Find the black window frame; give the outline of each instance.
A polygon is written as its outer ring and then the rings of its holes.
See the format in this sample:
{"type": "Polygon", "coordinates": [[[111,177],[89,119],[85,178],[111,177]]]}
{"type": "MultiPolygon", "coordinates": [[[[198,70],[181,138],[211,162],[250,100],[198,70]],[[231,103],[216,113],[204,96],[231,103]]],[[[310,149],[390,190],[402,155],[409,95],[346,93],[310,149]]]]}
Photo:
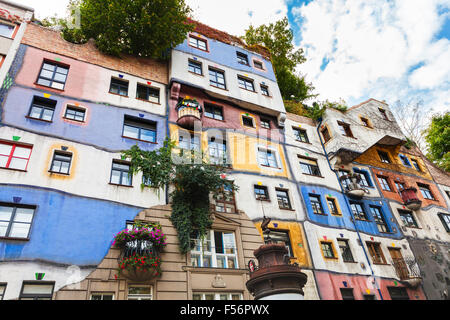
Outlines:
{"type": "Polygon", "coordinates": [[[252,117],[244,115],[242,115],[242,122],[243,126],[254,128],[255,126],[255,119],[252,117]],[[251,120],[251,125],[249,125],[249,124],[245,122],[249,120],[251,120]]]}
{"type": "Polygon", "coordinates": [[[214,68],[210,67],[208,68],[209,74],[209,84],[214,87],[217,88],[225,90],[227,89],[226,84],[225,72],[222,70],[221,70],[214,68]],[[217,75],[221,75],[221,79],[223,79],[223,83],[222,83],[218,81],[220,77],[217,75]],[[210,78],[213,77],[214,77],[214,79],[210,78]]]}
{"type": "Polygon", "coordinates": [[[381,162],[384,163],[388,164],[392,163],[392,162],[387,152],[379,150],[377,150],[377,152],[379,156],[381,162]]]}
{"type": "Polygon", "coordinates": [[[288,189],[276,188],[275,188],[277,200],[278,204],[280,209],[283,209],[292,210],[292,205],[290,200],[289,193],[288,189]]]}
{"type": "Polygon", "coordinates": [[[342,300],[348,300],[346,301],[352,300],[356,300],[354,295],[353,288],[340,288],[340,292],[341,294],[342,300]],[[351,293],[351,297],[350,295],[349,293],[351,293]]]}
{"type": "Polygon", "coordinates": [[[120,186],[132,187],[133,183],[132,175],[129,173],[130,169],[130,163],[126,161],[121,160],[113,159],[111,168],[110,179],[110,184],[120,186]],[[112,182],[113,172],[113,171],[117,171],[120,172],[120,179],[119,183],[116,183],[112,182]],[[131,184],[124,184],[123,181],[125,172],[129,177],[130,183],[131,184]],[[127,170],[120,168],[114,168],[114,164],[122,165],[126,165],[128,166],[128,170],[127,170]]]}
{"type": "Polygon", "coordinates": [[[366,211],[362,202],[357,202],[351,201],[350,204],[350,208],[351,206],[352,213],[356,220],[369,221],[366,211]],[[358,210],[359,207],[362,210],[358,210]]]}
{"type": "Polygon", "coordinates": [[[322,253],[323,253],[323,257],[327,259],[337,259],[336,255],[335,254],[333,243],[332,241],[320,241],[320,245],[322,253]],[[324,248],[324,246],[326,247],[328,248],[324,248]]]}
{"type": "Polygon", "coordinates": [[[320,130],[321,133],[324,139],[324,143],[326,143],[332,139],[330,138],[332,138],[329,130],[326,126],[320,130]]]}
{"type": "Polygon", "coordinates": [[[36,214],[37,206],[31,205],[26,205],[4,202],[0,202],[0,207],[8,207],[13,208],[11,215],[8,221],[6,220],[1,220],[1,222],[5,222],[8,223],[4,236],[0,236],[0,239],[17,240],[21,240],[26,241],[30,239],[31,230],[33,225],[34,219],[36,214]],[[11,237],[10,235],[13,223],[28,224],[29,226],[28,233],[26,237],[11,237]],[[15,222],[15,218],[17,213],[17,209],[29,209],[33,210],[33,213],[30,222],[15,222]]]}
{"type": "Polygon", "coordinates": [[[7,283],[3,282],[1,283],[0,284],[0,288],[3,288],[3,290],[4,291],[0,292],[0,301],[3,300],[4,300],[4,296],[6,291],[7,285],[7,283]]]}
{"type": "Polygon", "coordinates": [[[237,51],[236,52],[237,62],[240,64],[244,65],[249,66],[249,62],[248,55],[244,53],[237,51]]]}
{"type": "MultiPolygon", "coordinates": [[[[19,300],[22,300],[24,298],[32,298],[32,300],[52,300],[55,287],[55,282],[53,281],[47,281],[37,280],[35,281],[23,281],[19,297],[19,300]],[[27,286],[28,284],[33,285],[48,285],[52,284],[52,290],[51,294],[24,294],[23,292],[26,284],[27,286]],[[45,298],[43,299],[40,298],[45,298]]],[[[30,299],[25,299],[28,300],[30,299]]]]}
{"type": "Polygon", "coordinates": [[[157,122],[143,119],[127,115],[124,115],[124,120],[122,128],[122,137],[124,138],[137,140],[143,142],[149,143],[153,143],[153,144],[157,143],[157,122]],[[125,135],[125,127],[130,127],[138,129],[138,138],[127,136],[125,135]],[[141,135],[142,130],[149,131],[155,133],[151,136],[155,139],[152,141],[142,139],[142,133],[141,135]]]}
{"type": "Polygon", "coordinates": [[[390,121],[389,120],[389,119],[387,115],[386,110],[379,108],[378,109],[379,111],[382,115],[384,120],[390,121]]]}
{"type": "Polygon", "coordinates": [[[446,231],[446,232],[450,232],[450,214],[446,214],[446,213],[439,212],[438,215],[446,231]]]}
{"type": "Polygon", "coordinates": [[[269,119],[265,118],[260,118],[260,124],[261,128],[267,129],[271,129],[270,123],[272,122],[269,119]]]}
{"type": "Polygon", "coordinates": [[[341,121],[337,121],[338,126],[340,131],[343,136],[354,138],[352,131],[349,124],[341,121]]]}
{"type": "Polygon", "coordinates": [[[33,99],[27,115],[28,118],[42,121],[51,122],[53,121],[53,118],[55,113],[57,102],[58,101],[42,97],[37,96],[33,96],[33,99]],[[34,108],[39,109],[41,109],[39,113],[39,117],[36,117],[32,116],[32,112],[34,108]],[[44,116],[45,110],[51,111],[51,116],[50,120],[46,119],[44,119],[44,116]]]}
{"type": "Polygon", "coordinates": [[[70,67],[69,65],[60,63],[53,61],[45,59],[44,59],[39,72],[36,82],[36,84],[54,89],[64,91],[68,76],[70,67]],[[52,74],[51,78],[43,76],[40,75],[44,71],[52,72],[52,74]],[[56,74],[64,75],[65,77],[64,81],[58,80],[55,79],[56,74]],[[54,70],[46,69],[43,67],[46,65],[50,65],[54,67],[54,70]],[[62,88],[54,87],[53,84],[56,83],[62,84],[62,88]],[[67,70],[66,71],[66,73],[57,72],[58,68],[67,70]],[[42,83],[40,80],[45,81],[49,81],[48,85],[42,83]]]}
{"type": "Polygon", "coordinates": [[[392,192],[393,190],[391,185],[389,181],[389,178],[385,176],[377,175],[377,179],[382,190],[385,191],[392,192]]]}
{"type": "Polygon", "coordinates": [[[424,199],[432,200],[436,200],[432,191],[431,190],[430,186],[422,183],[417,183],[419,189],[424,199]]]}
{"type": "Polygon", "coordinates": [[[203,66],[202,62],[190,59],[188,59],[188,71],[194,74],[203,76],[203,66]],[[201,73],[196,72],[198,69],[200,72],[201,73]]]}
{"type": "Polygon", "coordinates": [[[369,209],[373,217],[375,222],[377,225],[378,231],[382,233],[391,233],[390,228],[388,223],[386,219],[385,218],[382,208],[379,206],[369,205],[369,209]]]}
{"type": "Polygon", "coordinates": [[[204,108],[205,112],[204,111],[204,116],[208,118],[217,120],[224,121],[223,108],[224,107],[219,106],[209,103],[205,102],[204,104],[204,108]]]}
{"type": "Polygon", "coordinates": [[[237,77],[238,79],[238,87],[245,90],[253,92],[256,92],[254,84],[254,80],[252,79],[247,78],[243,76],[238,75],[237,77]],[[250,88],[252,89],[249,89],[250,88]]]}
{"type": "Polygon", "coordinates": [[[260,84],[260,86],[261,94],[265,96],[270,97],[269,88],[267,85],[260,84]]]}
{"type": "Polygon", "coordinates": [[[259,185],[254,185],[254,192],[255,198],[256,200],[265,201],[270,201],[270,199],[267,186],[259,185]],[[258,193],[257,191],[258,189],[258,193]]]}
{"type": "Polygon", "coordinates": [[[303,174],[314,176],[321,177],[321,172],[318,164],[317,159],[310,158],[301,156],[298,156],[300,167],[303,174]],[[316,164],[309,163],[304,161],[314,162],[316,164]]]}
{"type": "Polygon", "coordinates": [[[412,228],[419,228],[417,221],[414,216],[412,211],[400,209],[398,209],[399,217],[400,215],[400,220],[403,222],[404,226],[412,228]]]}
{"type": "Polygon", "coordinates": [[[261,70],[265,70],[264,67],[263,62],[257,60],[253,60],[254,69],[255,68],[261,70]],[[260,67],[256,65],[260,65],[262,67],[260,67]]]}
{"type": "Polygon", "coordinates": [[[291,129],[293,129],[296,141],[307,143],[310,143],[307,133],[307,130],[299,128],[292,127],[294,128],[291,129]]]}
{"type": "Polygon", "coordinates": [[[413,159],[411,159],[411,163],[414,168],[419,172],[422,172],[421,166],[420,165],[418,161],[419,160],[413,159]]]}
{"type": "Polygon", "coordinates": [[[340,213],[336,198],[327,196],[326,199],[327,205],[330,211],[330,214],[335,215],[341,216],[342,214],[340,213]],[[331,202],[331,207],[330,205],[331,202]]]}
{"type": "Polygon", "coordinates": [[[395,286],[396,287],[391,286],[387,286],[387,287],[391,300],[410,300],[407,290],[405,287],[401,287],[395,286]]]}
{"type": "Polygon", "coordinates": [[[399,192],[404,189],[405,189],[406,185],[404,182],[400,181],[395,181],[394,179],[394,183],[396,188],[399,192]]]}
{"type": "Polygon", "coordinates": [[[312,210],[314,214],[322,215],[326,215],[321,200],[321,196],[317,194],[309,194],[309,199],[312,210]]]}
{"type": "Polygon", "coordinates": [[[187,41],[188,41],[188,45],[194,48],[204,51],[208,52],[208,44],[207,40],[203,39],[200,38],[192,35],[189,35],[187,41]],[[202,42],[205,44],[205,48],[204,49],[198,44],[201,42],[202,42]],[[195,40],[195,44],[192,43],[191,39],[195,40]]]}
{"type": "Polygon", "coordinates": [[[129,83],[130,82],[121,78],[111,77],[110,85],[109,89],[109,93],[114,94],[125,97],[128,97],[129,83]],[[121,89],[124,89],[122,88],[126,88],[126,94],[121,94],[121,89]],[[112,90],[113,86],[117,86],[117,92],[113,92],[112,90]]]}
{"type": "Polygon", "coordinates": [[[340,252],[344,263],[345,262],[349,263],[353,263],[355,262],[351,249],[349,242],[349,239],[337,238],[338,248],[339,246],[340,252]],[[341,243],[343,243],[346,245],[341,245],[341,243]]]}
{"type": "Polygon", "coordinates": [[[53,154],[53,155],[50,167],[49,172],[54,173],[66,175],[70,175],[71,163],[73,158],[73,154],[70,152],[68,152],[60,150],[55,150],[53,154]],[[62,164],[64,163],[68,163],[67,172],[62,172],[62,164]],[[58,170],[54,170],[54,166],[58,161],[59,163],[59,172],[58,170]]]}
{"type": "Polygon", "coordinates": [[[142,100],[153,103],[160,104],[160,89],[156,87],[151,86],[140,83],[137,83],[136,90],[136,98],[140,100],[142,100]],[[145,94],[146,98],[139,97],[139,92],[140,88],[141,90],[145,89],[145,94]],[[157,102],[151,100],[150,97],[157,98],[157,102]],[[157,95],[153,94],[151,92],[156,93],[157,91],[157,95]]]}
{"type": "Polygon", "coordinates": [[[78,106],[68,104],[65,111],[64,118],[67,119],[74,121],[81,122],[85,122],[86,116],[86,109],[78,106]],[[69,114],[69,111],[74,112],[71,114],[69,114]],[[83,118],[81,120],[78,118],[83,118]]]}

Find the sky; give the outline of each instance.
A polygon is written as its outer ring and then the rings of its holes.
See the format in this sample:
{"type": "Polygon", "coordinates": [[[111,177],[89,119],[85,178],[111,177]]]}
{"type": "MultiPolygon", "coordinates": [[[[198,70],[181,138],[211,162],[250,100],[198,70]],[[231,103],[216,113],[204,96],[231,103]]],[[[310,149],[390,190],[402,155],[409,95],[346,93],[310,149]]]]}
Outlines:
{"type": "MultiPolygon", "coordinates": [[[[450,0],[236,0],[184,0],[193,10],[193,18],[211,26],[237,36],[243,36],[250,23],[254,26],[275,22],[288,15],[290,26],[294,33],[295,46],[304,50],[307,61],[297,66],[297,72],[305,76],[307,81],[312,83],[318,96],[318,100],[336,101],[342,98],[350,107],[371,98],[384,101],[393,107],[398,100],[405,103],[423,100],[423,108],[427,117],[434,113],[450,111],[450,0]]],[[[56,14],[64,16],[68,0],[12,0],[34,8],[37,19],[56,14]]]]}

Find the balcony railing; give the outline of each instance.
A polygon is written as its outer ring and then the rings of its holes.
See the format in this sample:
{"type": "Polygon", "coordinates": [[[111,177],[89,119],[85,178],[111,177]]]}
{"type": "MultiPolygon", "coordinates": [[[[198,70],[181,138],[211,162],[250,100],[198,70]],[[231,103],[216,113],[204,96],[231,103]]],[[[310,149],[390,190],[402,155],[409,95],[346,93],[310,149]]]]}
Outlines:
{"type": "Polygon", "coordinates": [[[408,187],[408,188],[403,189],[399,192],[405,205],[408,209],[413,210],[418,210],[421,206],[422,202],[417,196],[417,189],[412,187],[408,187]]]}
{"type": "Polygon", "coordinates": [[[416,288],[418,286],[422,283],[422,279],[419,267],[415,258],[411,257],[404,258],[392,258],[391,261],[395,269],[397,275],[402,283],[412,288],[416,288]]]}
{"type": "Polygon", "coordinates": [[[201,117],[202,109],[199,103],[194,99],[184,99],[177,104],[176,109],[178,113],[178,117],[177,124],[182,127],[188,129],[193,129],[195,121],[201,121],[201,117]]]}
{"type": "Polygon", "coordinates": [[[339,178],[342,185],[346,194],[352,197],[359,198],[363,197],[365,193],[366,193],[370,192],[365,187],[361,186],[360,181],[361,179],[359,175],[351,173],[352,174],[343,175],[339,178]]]}

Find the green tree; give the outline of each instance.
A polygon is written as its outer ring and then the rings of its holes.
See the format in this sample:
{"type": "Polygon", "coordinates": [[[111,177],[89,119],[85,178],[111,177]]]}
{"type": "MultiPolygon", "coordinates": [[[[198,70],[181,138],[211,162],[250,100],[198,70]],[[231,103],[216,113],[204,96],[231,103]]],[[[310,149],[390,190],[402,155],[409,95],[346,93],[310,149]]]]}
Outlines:
{"type": "Polygon", "coordinates": [[[70,15],[67,19],[59,19],[55,17],[45,19],[43,25],[60,25],[63,37],[68,41],[76,43],[83,43],[93,37],[97,46],[102,52],[117,56],[123,53],[145,57],[160,58],[168,58],[167,50],[184,41],[188,32],[193,29],[193,25],[186,22],[191,10],[186,4],[184,0],[72,0],[69,5],[70,15]],[[73,26],[79,20],[79,26],[73,26]]]}
{"type": "Polygon", "coordinates": [[[425,139],[429,147],[427,156],[436,164],[443,169],[448,172],[450,172],[450,112],[445,112],[447,113],[441,115],[439,114],[433,116],[430,126],[425,130],[425,139]]]}
{"type": "Polygon", "coordinates": [[[307,83],[303,77],[295,74],[295,69],[298,64],[304,63],[306,59],[302,48],[295,50],[293,43],[293,32],[289,27],[289,23],[287,17],[274,23],[266,25],[262,25],[256,28],[250,25],[243,38],[248,45],[262,45],[270,50],[272,63],[274,68],[278,83],[283,99],[288,100],[295,99],[298,101],[304,101],[317,95],[311,94],[314,89],[311,83],[307,83]]]}

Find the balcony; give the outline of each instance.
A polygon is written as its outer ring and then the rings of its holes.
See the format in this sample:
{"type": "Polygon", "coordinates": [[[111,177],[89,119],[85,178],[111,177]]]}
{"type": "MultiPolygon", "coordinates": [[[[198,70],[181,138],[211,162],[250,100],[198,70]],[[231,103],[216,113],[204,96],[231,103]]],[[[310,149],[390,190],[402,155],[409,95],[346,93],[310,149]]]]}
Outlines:
{"type": "Polygon", "coordinates": [[[395,269],[396,273],[400,280],[400,282],[410,288],[416,288],[422,283],[422,279],[419,268],[416,261],[414,257],[408,257],[404,258],[392,258],[391,262],[395,269]]]}
{"type": "Polygon", "coordinates": [[[365,195],[364,194],[369,192],[368,190],[360,185],[360,181],[361,181],[360,175],[352,173],[348,174],[346,174],[339,177],[341,183],[344,189],[344,191],[349,197],[356,198],[361,198],[365,195]]]}
{"type": "Polygon", "coordinates": [[[399,192],[405,205],[408,209],[413,210],[417,210],[421,208],[422,201],[417,197],[417,189],[413,187],[410,187],[403,189],[399,192]]]}
{"type": "Polygon", "coordinates": [[[178,113],[178,117],[177,124],[181,127],[188,129],[193,129],[196,121],[201,121],[201,117],[202,109],[200,105],[197,100],[193,99],[189,99],[185,98],[177,104],[176,109],[178,113]]]}

